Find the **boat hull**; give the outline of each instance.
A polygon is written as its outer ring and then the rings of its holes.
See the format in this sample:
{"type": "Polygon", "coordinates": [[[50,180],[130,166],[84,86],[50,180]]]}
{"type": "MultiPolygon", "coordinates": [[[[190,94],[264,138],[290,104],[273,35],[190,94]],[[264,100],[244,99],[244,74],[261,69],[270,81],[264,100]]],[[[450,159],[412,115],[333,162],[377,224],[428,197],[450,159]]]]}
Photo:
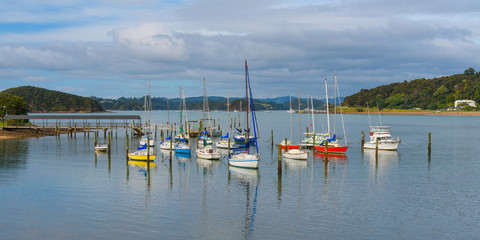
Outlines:
{"type": "Polygon", "coordinates": [[[257,155],[251,154],[242,153],[240,154],[232,155],[229,159],[229,164],[232,166],[246,168],[258,168],[259,157],[257,155]]]}
{"type": "MultiPolygon", "coordinates": [[[[348,147],[344,146],[334,146],[330,147],[330,145],[327,149],[327,152],[330,153],[334,153],[345,154],[346,150],[347,152],[348,147]]],[[[314,146],[315,150],[322,152],[325,152],[325,146],[314,146]]]]}
{"type": "MultiPolygon", "coordinates": [[[[395,151],[398,149],[399,143],[400,142],[379,142],[378,147],[379,150],[384,150],[395,151]]],[[[376,149],[376,142],[368,142],[364,143],[364,148],[367,149],[376,149]]]]}
{"type": "Polygon", "coordinates": [[[173,150],[174,146],[173,144],[170,144],[170,142],[167,142],[160,144],[160,149],[166,150],[170,150],[172,148],[173,150]]]}
{"type": "MultiPolygon", "coordinates": [[[[218,148],[228,149],[228,141],[218,141],[220,142],[216,142],[215,144],[217,147],[218,148]]],[[[236,146],[235,142],[230,142],[230,148],[235,148],[236,146]]]]}
{"type": "Polygon", "coordinates": [[[175,153],[187,154],[191,154],[191,150],[189,149],[185,149],[181,148],[183,149],[174,149],[175,151],[175,153]]]}
{"type": "MultiPolygon", "coordinates": [[[[147,155],[138,155],[128,154],[128,157],[132,160],[142,160],[146,161],[147,159],[147,155]]],[[[155,160],[156,156],[157,155],[151,155],[149,156],[150,160],[150,161],[155,160]]]]}
{"type": "Polygon", "coordinates": [[[292,159],[297,160],[306,160],[308,156],[308,153],[307,152],[299,153],[295,153],[291,154],[293,153],[284,152],[283,155],[284,158],[292,159]]]}
{"type": "MultiPolygon", "coordinates": [[[[300,147],[300,145],[287,145],[287,148],[290,149],[299,149],[300,147]]],[[[283,149],[285,149],[285,145],[282,144],[281,147],[283,149]]]]}
{"type": "Polygon", "coordinates": [[[219,160],[221,157],[221,153],[205,153],[197,151],[196,152],[197,158],[199,158],[211,160],[219,160]]]}

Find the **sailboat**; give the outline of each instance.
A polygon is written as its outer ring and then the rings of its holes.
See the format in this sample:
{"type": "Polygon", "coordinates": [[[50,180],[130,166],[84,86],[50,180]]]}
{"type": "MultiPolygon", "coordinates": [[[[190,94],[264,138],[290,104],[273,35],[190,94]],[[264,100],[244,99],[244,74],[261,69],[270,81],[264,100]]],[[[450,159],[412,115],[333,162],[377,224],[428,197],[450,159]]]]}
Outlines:
{"type": "MultiPolygon", "coordinates": [[[[287,139],[285,143],[285,140],[284,139],[281,143],[281,148],[284,149],[287,144],[288,149],[299,149],[300,147],[300,145],[294,145],[292,141],[287,139]]],[[[292,121],[293,123],[292,117],[292,113],[296,112],[292,109],[291,104],[291,95],[290,97],[290,111],[286,111],[290,114],[290,139],[293,139],[293,132],[292,121]]]]}
{"type": "Polygon", "coordinates": [[[147,146],[147,144],[144,145],[139,147],[138,146],[137,151],[136,151],[127,155],[129,159],[128,162],[130,164],[142,166],[147,166],[148,162],[150,162],[150,167],[155,167],[155,165],[154,161],[156,157],[155,151],[153,147],[151,148],[147,146]]]}
{"type": "MultiPolygon", "coordinates": [[[[229,132],[226,132],[228,133],[224,136],[220,136],[220,140],[214,144],[219,148],[227,149],[228,147],[235,148],[236,146],[235,142],[233,141],[230,142],[230,147],[229,144],[229,132]]],[[[227,121],[229,118],[229,105],[230,107],[229,98],[229,90],[227,90],[227,121]]],[[[229,129],[230,131],[230,128],[229,129]]]]}
{"type": "Polygon", "coordinates": [[[149,128],[144,136],[143,134],[139,141],[140,145],[141,146],[142,146],[148,143],[151,147],[155,146],[154,138],[153,140],[151,134],[150,118],[151,119],[150,114],[151,116],[151,99],[150,86],[149,89],[149,99],[147,103],[147,97],[145,94],[144,99],[145,118],[145,122],[144,127],[145,129],[149,128]],[[147,119],[147,111],[148,113],[148,122],[147,119]]]}
{"type": "Polygon", "coordinates": [[[152,161],[156,159],[155,148],[155,144],[153,139],[151,139],[150,128],[150,122],[151,116],[150,118],[151,106],[151,100],[150,87],[149,90],[149,101],[147,105],[146,95],[144,99],[145,105],[145,118],[147,113],[148,108],[148,121],[145,122],[145,128],[148,127],[147,134],[140,139],[140,145],[135,152],[126,154],[129,158],[128,163],[131,164],[143,166],[147,166],[148,161],[151,167],[155,167],[155,163],[152,161]]]}
{"type": "Polygon", "coordinates": [[[200,121],[208,121],[208,127],[205,127],[205,131],[207,136],[210,137],[216,137],[220,136],[220,131],[213,126],[211,126],[210,111],[208,102],[208,98],[205,81],[205,77],[203,80],[203,91],[204,89],[203,103],[202,120],[200,121]]]}
{"type": "Polygon", "coordinates": [[[197,158],[207,159],[212,160],[216,160],[220,159],[221,155],[222,154],[211,146],[213,145],[208,145],[205,139],[203,140],[204,144],[203,148],[197,148],[196,151],[197,158]]]}
{"type": "Polygon", "coordinates": [[[289,95],[290,99],[290,107],[288,111],[287,109],[287,113],[291,114],[296,112],[295,111],[295,110],[292,109],[291,95],[290,97],[289,95]]]}
{"type": "Polygon", "coordinates": [[[176,140],[178,141],[175,145],[175,153],[191,154],[191,150],[189,144],[187,144],[187,140],[186,136],[188,136],[188,132],[186,135],[184,132],[184,128],[182,120],[182,114],[184,110],[185,108],[186,110],[185,103],[185,96],[183,91],[180,98],[183,99],[183,107],[180,112],[180,134],[176,136],[176,140]]]}
{"type": "MultiPolygon", "coordinates": [[[[346,135],[345,128],[343,125],[344,133],[345,141],[345,145],[342,145],[338,140],[335,130],[334,131],[333,136],[331,136],[330,129],[329,109],[328,102],[328,90],[327,79],[325,78],[326,97],[327,109],[327,122],[328,132],[322,135],[327,138],[323,140],[319,145],[315,145],[314,148],[318,151],[326,152],[325,151],[325,142],[328,142],[327,153],[335,153],[344,154],[347,150],[348,148],[346,140],[346,135]]],[[[338,90],[337,79],[335,73],[335,95],[337,94],[338,90]]],[[[342,123],[343,124],[343,113],[341,109],[342,123]]],[[[337,100],[338,99],[335,99],[335,110],[337,106],[336,104],[337,100]]]]}
{"type": "Polygon", "coordinates": [[[179,132],[175,137],[176,140],[183,139],[188,142],[189,140],[189,135],[188,131],[186,134],[186,126],[184,126],[183,116],[185,116],[185,123],[188,122],[186,107],[185,97],[184,90],[180,89],[180,112],[179,116],[180,124],[179,122],[180,127],[179,132]]]}
{"type": "MultiPolygon", "coordinates": [[[[282,148],[286,150],[282,153],[283,157],[288,159],[301,160],[306,160],[308,156],[308,152],[306,152],[300,149],[300,145],[293,145],[292,141],[290,141],[284,142],[286,141],[285,139],[282,143],[282,148]],[[287,144],[287,146],[284,145],[287,144]]],[[[290,112],[290,139],[293,139],[292,115],[290,112]]],[[[291,97],[290,99],[290,109],[291,107],[291,97]]]]}
{"type": "MultiPolygon", "coordinates": [[[[239,167],[250,168],[258,168],[258,164],[260,156],[258,152],[258,146],[256,143],[255,146],[256,153],[254,154],[249,153],[248,141],[245,150],[241,151],[237,151],[229,155],[229,164],[233,166],[239,167]]],[[[256,123],[255,119],[253,99],[250,84],[249,78],[247,61],[245,59],[245,78],[246,96],[245,101],[246,99],[246,123],[247,127],[246,131],[246,135],[249,136],[249,123],[248,118],[249,110],[248,112],[249,107],[248,103],[250,98],[250,107],[252,115],[253,131],[255,144],[257,139],[256,134],[256,123]]]]}

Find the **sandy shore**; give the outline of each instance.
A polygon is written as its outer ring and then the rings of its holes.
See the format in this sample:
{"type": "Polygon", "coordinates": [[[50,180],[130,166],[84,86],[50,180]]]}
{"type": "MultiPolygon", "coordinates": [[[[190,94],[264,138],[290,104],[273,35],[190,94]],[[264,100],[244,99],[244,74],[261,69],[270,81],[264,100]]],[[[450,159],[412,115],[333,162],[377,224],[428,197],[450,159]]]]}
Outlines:
{"type": "MultiPolygon", "coordinates": [[[[0,127],[0,140],[5,140],[20,139],[32,137],[36,137],[53,136],[55,135],[55,129],[53,128],[37,128],[24,128],[17,128],[19,129],[11,128],[6,128],[0,127]]],[[[62,134],[67,132],[66,131],[62,131],[62,134]]]]}
{"type": "MultiPolygon", "coordinates": [[[[440,115],[449,116],[480,116],[480,112],[466,112],[446,111],[380,111],[381,116],[382,115],[435,115],[442,116],[440,115]]],[[[348,112],[344,114],[368,114],[368,112],[348,112]]],[[[378,114],[378,112],[370,112],[370,114],[378,114]]]]}

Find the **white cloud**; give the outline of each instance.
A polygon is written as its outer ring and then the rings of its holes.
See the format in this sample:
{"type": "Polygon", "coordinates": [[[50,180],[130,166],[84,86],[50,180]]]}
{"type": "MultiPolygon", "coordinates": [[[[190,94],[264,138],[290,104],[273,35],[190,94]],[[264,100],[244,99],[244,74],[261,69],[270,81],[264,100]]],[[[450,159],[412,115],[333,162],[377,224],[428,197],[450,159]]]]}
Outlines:
{"type": "Polygon", "coordinates": [[[210,94],[224,96],[228,87],[232,96],[242,96],[243,62],[246,58],[250,64],[252,82],[258,89],[255,94],[260,97],[291,94],[290,90],[303,86],[313,92],[321,92],[324,88],[319,83],[325,77],[331,78],[336,71],[345,89],[341,93],[352,94],[358,90],[392,82],[460,73],[469,66],[480,70],[479,45],[480,33],[476,25],[479,20],[478,3],[468,0],[453,3],[443,0],[434,4],[408,0],[403,2],[370,0],[284,1],[236,1],[204,0],[163,2],[134,0],[114,1],[65,1],[51,0],[40,3],[25,0],[0,7],[0,24],[25,23],[27,28],[0,33],[0,81],[10,84],[12,79],[19,79],[18,84],[33,82],[48,87],[57,85],[74,87],[76,92],[100,96],[117,95],[134,96],[142,95],[147,85],[156,86],[160,96],[176,96],[178,86],[189,86],[191,95],[200,95],[201,79],[206,76],[210,94]],[[29,29],[40,23],[39,29],[29,29]]]}
{"type": "Polygon", "coordinates": [[[177,61],[186,59],[188,56],[185,48],[185,44],[183,40],[175,37],[170,30],[160,23],[149,22],[151,23],[144,23],[138,26],[115,30],[112,32],[114,43],[127,48],[135,55],[143,59],[154,60],[170,60],[177,61]]]}

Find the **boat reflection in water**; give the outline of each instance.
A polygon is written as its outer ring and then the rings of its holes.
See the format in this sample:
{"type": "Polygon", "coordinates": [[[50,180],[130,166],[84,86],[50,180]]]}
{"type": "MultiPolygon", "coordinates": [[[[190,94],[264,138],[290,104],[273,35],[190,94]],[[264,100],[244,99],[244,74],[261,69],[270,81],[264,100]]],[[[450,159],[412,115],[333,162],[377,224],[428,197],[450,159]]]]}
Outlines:
{"type": "Polygon", "coordinates": [[[365,159],[369,159],[370,173],[387,173],[392,167],[397,166],[398,166],[400,158],[399,152],[395,151],[385,151],[379,150],[378,153],[378,159],[376,159],[375,154],[375,150],[371,149],[365,149],[364,152],[364,157],[365,159]]]}
{"type": "Polygon", "coordinates": [[[308,165],[308,164],[307,160],[299,160],[287,158],[284,158],[285,163],[288,168],[291,169],[302,169],[307,167],[308,165]]]}
{"type": "Polygon", "coordinates": [[[180,162],[185,162],[190,160],[191,158],[191,154],[178,153],[174,152],[176,153],[174,155],[176,159],[180,162]]]}
{"type": "Polygon", "coordinates": [[[222,164],[222,161],[216,160],[210,160],[198,158],[196,159],[197,167],[203,167],[205,171],[206,170],[211,170],[218,167],[222,164]]]}
{"type": "MultiPolygon", "coordinates": [[[[332,162],[337,165],[343,165],[347,163],[347,156],[344,154],[330,154],[329,152],[328,156],[328,160],[332,162]]],[[[315,152],[314,155],[314,160],[317,161],[324,161],[325,159],[325,153],[323,152],[315,152]]]]}
{"type": "Polygon", "coordinates": [[[242,230],[243,235],[245,239],[254,239],[253,235],[254,229],[255,216],[257,209],[256,207],[258,190],[259,174],[259,169],[252,169],[240,168],[232,166],[229,166],[229,180],[232,179],[239,184],[238,185],[244,189],[246,198],[245,204],[245,209],[244,224],[242,230]]]}

